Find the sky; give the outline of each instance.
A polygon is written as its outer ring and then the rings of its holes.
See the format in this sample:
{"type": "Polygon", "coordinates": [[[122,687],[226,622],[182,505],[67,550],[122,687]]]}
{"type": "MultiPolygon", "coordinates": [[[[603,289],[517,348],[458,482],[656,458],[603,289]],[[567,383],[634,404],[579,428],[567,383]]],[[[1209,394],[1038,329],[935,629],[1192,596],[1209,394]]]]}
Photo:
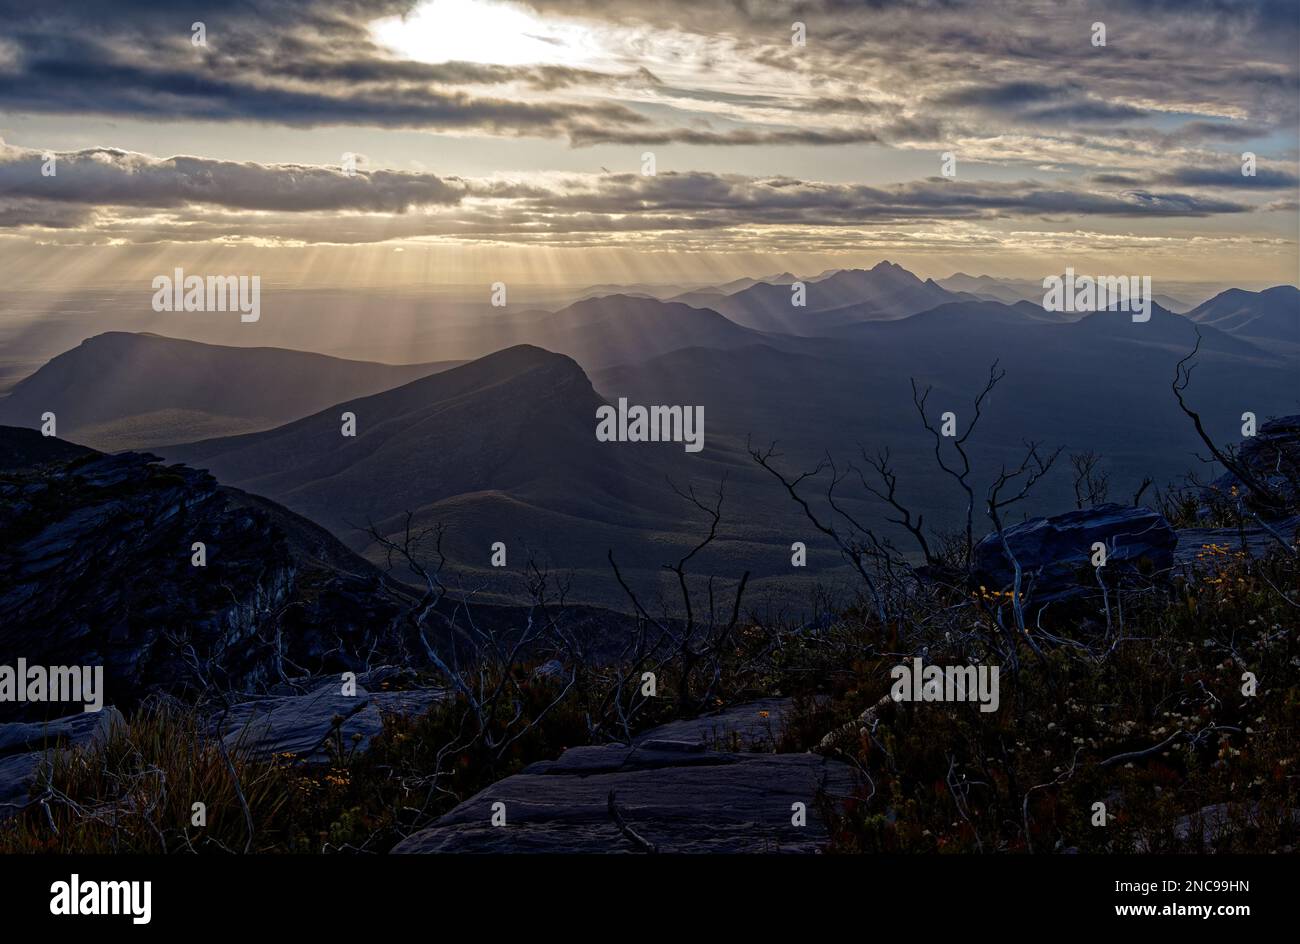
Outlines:
{"type": "Polygon", "coordinates": [[[891,259],[926,277],[965,272],[1034,279],[1064,270],[1144,274],[1168,281],[1292,284],[1300,277],[1300,4],[1292,0],[865,0],[713,0],[413,0],[20,2],[0,0],[0,275],[9,287],[114,283],[181,268],[261,275],[273,284],[433,287],[505,280],[531,284],[698,283],[791,270],[800,275],[891,259]],[[1254,154],[1254,175],[1242,174],[1244,154],[1254,154]]]}

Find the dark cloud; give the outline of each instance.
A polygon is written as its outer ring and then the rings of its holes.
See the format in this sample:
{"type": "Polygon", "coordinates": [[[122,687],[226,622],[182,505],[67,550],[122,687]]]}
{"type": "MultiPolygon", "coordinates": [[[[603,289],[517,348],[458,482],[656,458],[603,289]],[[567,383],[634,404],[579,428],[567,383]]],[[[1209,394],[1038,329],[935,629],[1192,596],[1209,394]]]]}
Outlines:
{"type": "Polygon", "coordinates": [[[1242,141],[1262,137],[1270,133],[1270,128],[1254,124],[1207,121],[1190,121],[1168,136],[1169,140],[1196,142],[1209,140],[1242,141]]]}
{"type": "Polygon", "coordinates": [[[1148,111],[1121,103],[1112,103],[1086,98],[1038,109],[1030,109],[1022,113],[1022,117],[1030,122],[1057,125],[1068,125],[1076,123],[1131,121],[1150,116],[1148,111]]]}
{"type": "Polygon", "coordinates": [[[1182,167],[1156,175],[1156,183],[1183,186],[1241,189],[1285,189],[1300,186],[1300,176],[1290,171],[1258,167],[1254,176],[1242,175],[1241,163],[1226,167],[1182,167]]]}
{"type": "Polygon", "coordinates": [[[823,96],[792,106],[818,114],[833,114],[838,113],[872,115],[880,113],[887,110],[887,106],[881,103],[853,96],[831,97],[823,96]]]}
{"type": "Polygon", "coordinates": [[[58,228],[81,225],[97,236],[124,239],[270,238],[323,242],[364,242],[427,235],[531,241],[544,234],[663,232],[719,230],[759,226],[830,228],[918,224],[937,221],[1076,216],[1195,217],[1248,211],[1245,205],[1197,195],[1134,188],[1114,191],[1072,189],[1033,181],[997,182],[933,178],[883,187],[713,173],[611,174],[522,182],[445,179],[429,174],[377,171],[349,176],[334,168],[225,162],[186,157],[162,159],[104,148],[61,155],[55,177],[42,177],[38,153],[5,147],[0,154],[0,226],[58,228]],[[150,214],[122,213],[119,208],[148,209],[150,214]]]}
{"type": "Polygon", "coordinates": [[[45,200],[16,198],[0,194],[0,228],[13,228],[36,227],[51,229],[70,229],[84,226],[94,216],[91,207],[61,204],[45,200]]]}
{"type": "Polygon", "coordinates": [[[994,109],[1017,110],[1029,105],[1055,100],[1068,95],[1077,94],[1076,90],[1050,86],[1024,81],[1014,81],[989,84],[960,86],[935,98],[936,104],[948,106],[974,106],[994,109]]]}
{"type": "Polygon", "coordinates": [[[1138,190],[1105,192],[1049,187],[1036,182],[963,182],[934,178],[886,187],[801,181],[793,178],[758,178],[700,173],[668,173],[655,176],[621,175],[600,178],[593,187],[549,196],[540,201],[523,201],[523,207],[560,213],[575,212],[638,215],[643,221],[660,213],[702,212],[715,225],[784,224],[847,225],[953,219],[1070,215],[1193,217],[1248,211],[1247,205],[1187,194],[1138,190]]]}
{"type": "Polygon", "coordinates": [[[1175,14],[1193,18],[1200,17],[1232,20],[1253,31],[1295,34],[1300,31],[1300,10],[1294,0],[1115,0],[1118,8],[1146,14],[1175,14]]]}
{"type": "Polygon", "coordinates": [[[568,103],[540,104],[411,86],[393,87],[341,83],[334,87],[324,84],[311,87],[269,87],[257,82],[140,65],[126,65],[88,57],[75,59],[30,59],[22,77],[0,86],[0,104],[16,111],[77,114],[89,112],[124,117],[221,121],[250,120],[302,127],[333,125],[438,129],[478,129],[505,134],[558,135],[581,122],[596,121],[613,127],[642,125],[646,119],[630,108],[610,103],[579,105],[568,103]]]}
{"type": "Polygon", "coordinates": [[[1114,173],[1099,173],[1088,176],[1089,181],[1095,184],[1106,186],[1135,187],[1141,184],[1141,180],[1133,175],[1114,173]]]}
{"type": "Polygon", "coordinates": [[[1013,81],[990,84],[964,86],[939,95],[933,101],[940,106],[961,106],[1009,116],[1015,119],[1034,124],[1068,125],[1078,123],[1128,121],[1145,117],[1149,114],[1146,110],[1122,103],[1104,101],[1088,95],[1075,84],[1043,84],[1026,81],[1013,81]]]}
{"type": "MultiPolygon", "coordinates": [[[[621,78],[604,72],[555,65],[511,66],[465,62],[429,63],[383,58],[345,60],[305,58],[262,64],[249,60],[242,64],[251,69],[261,66],[278,76],[311,82],[370,83],[427,83],[453,85],[498,85],[517,83],[532,90],[553,91],[583,84],[603,83],[621,78]]],[[[644,78],[638,73],[633,73],[625,79],[644,78]]]]}
{"type": "Polygon", "coordinates": [[[13,199],[84,204],[162,208],[196,204],[264,211],[296,212],[334,210],[400,214],[412,206],[453,205],[461,201],[469,189],[463,181],[442,179],[434,175],[378,170],[347,175],[342,169],[305,165],[269,165],[181,156],[162,159],[125,151],[103,148],[56,154],[55,175],[43,176],[41,152],[0,145],[0,194],[13,199]]]}
{"type": "Polygon", "coordinates": [[[751,146],[764,145],[833,145],[863,143],[883,143],[885,139],[880,132],[871,128],[849,129],[786,128],[764,129],[740,128],[722,131],[703,128],[671,128],[617,129],[592,125],[573,129],[569,136],[575,148],[604,144],[654,145],[671,144],[751,146]]]}

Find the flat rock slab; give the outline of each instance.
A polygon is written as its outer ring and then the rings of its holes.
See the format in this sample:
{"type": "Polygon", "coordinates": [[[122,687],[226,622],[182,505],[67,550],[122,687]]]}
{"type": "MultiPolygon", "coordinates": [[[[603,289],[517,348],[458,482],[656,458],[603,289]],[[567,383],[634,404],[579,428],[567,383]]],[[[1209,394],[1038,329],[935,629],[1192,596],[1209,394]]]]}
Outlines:
{"type": "Polygon", "coordinates": [[[637,769],[586,775],[520,774],[503,780],[458,806],[429,828],[410,837],[395,848],[396,853],[598,853],[639,852],[645,850],[623,833],[609,809],[610,791],[625,824],[663,853],[812,853],[827,841],[827,832],[817,813],[819,790],[834,798],[846,797],[857,784],[850,766],[812,754],[714,754],[717,763],[637,769]],[[792,805],[798,801],[807,805],[807,826],[792,826],[792,805]],[[491,826],[494,803],[505,803],[506,826],[491,826]]]}
{"type": "Polygon", "coordinates": [[[736,755],[708,751],[701,745],[682,742],[653,741],[631,746],[617,744],[575,747],[567,750],[558,759],[539,762],[529,766],[521,773],[530,775],[547,774],[573,774],[584,775],[665,767],[712,766],[730,762],[736,755]]]}
{"type": "Polygon", "coordinates": [[[569,748],[558,759],[536,762],[524,770],[525,774],[571,773],[587,774],[612,772],[621,770],[723,763],[718,752],[747,752],[772,753],[793,699],[772,697],[727,708],[709,715],[671,722],[642,733],[634,738],[632,745],[612,744],[569,748]]]}
{"type": "Polygon", "coordinates": [[[780,697],[771,697],[731,707],[717,713],[687,720],[670,722],[643,734],[634,740],[641,745],[648,740],[679,741],[705,745],[711,749],[741,751],[772,751],[781,734],[785,716],[790,710],[792,699],[780,697]]]}
{"type": "Polygon", "coordinates": [[[645,846],[627,834],[624,826],[662,853],[707,853],[816,852],[829,838],[819,813],[819,795],[838,802],[858,787],[858,777],[849,765],[814,754],[781,754],[710,750],[710,744],[729,743],[734,732],[746,733],[752,745],[768,740],[789,700],[771,699],[730,709],[713,717],[669,724],[641,735],[633,745],[606,745],[572,748],[555,760],[541,762],[480,792],[393,849],[398,853],[480,852],[485,853],[609,853],[646,852],[645,846]],[[794,803],[806,804],[806,826],[792,825],[794,803]],[[506,826],[492,826],[493,806],[505,803],[506,826]],[[610,792],[623,827],[610,809],[610,792]]]}
{"type": "Polygon", "coordinates": [[[367,751],[374,737],[382,731],[384,714],[417,714],[426,710],[446,693],[441,689],[421,689],[393,692],[370,692],[358,683],[355,695],[343,696],[339,681],[331,680],[302,695],[277,695],[254,699],[234,705],[219,724],[228,747],[239,745],[253,757],[263,759],[282,754],[318,764],[330,760],[329,743],[340,736],[344,751],[367,751]]]}
{"type": "Polygon", "coordinates": [[[111,706],[96,712],[84,712],[47,722],[28,722],[0,724],[0,819],[16,814],[28,804],[32,787],[43,768],[57,751],[92,744],[107,736],[114,725],[124,723],[121,714],[111,706]]]}
{"type": "Polygon", "coordinates": [[[1176,563],[1184,566],[1198,563],[1213,564],[1215,555],[1207,550],[1211,545],[1225,549],[1230,555],[1243,550],[1251,557],[1263,557],[1282,549],[1278,536],[1285,542],[1292,542],[1300,525],[1300,516],[1270,523],[1271,533],[1263,527],[1254,526],[1239,530],[1234,528],[1216,529],[1179,529],[1175,556],[1176,563]]]}

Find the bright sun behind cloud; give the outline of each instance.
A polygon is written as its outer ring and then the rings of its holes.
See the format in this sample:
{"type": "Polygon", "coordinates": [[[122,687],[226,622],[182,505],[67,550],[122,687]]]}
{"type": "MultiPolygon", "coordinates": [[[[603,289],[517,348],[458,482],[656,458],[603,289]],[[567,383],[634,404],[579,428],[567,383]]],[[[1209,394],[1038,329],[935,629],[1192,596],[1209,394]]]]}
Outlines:
{"type": "Polygon", "coordinates": [[[381,19],[370,25],[377,42],[408,58],[429,63],[457,61],[502,65],[591,65],[606,57],[593,31],[577,22],[551,19],[544,21],[528,8],[515,3],[490,0],[429,0],[407,16],[381,19]]]}

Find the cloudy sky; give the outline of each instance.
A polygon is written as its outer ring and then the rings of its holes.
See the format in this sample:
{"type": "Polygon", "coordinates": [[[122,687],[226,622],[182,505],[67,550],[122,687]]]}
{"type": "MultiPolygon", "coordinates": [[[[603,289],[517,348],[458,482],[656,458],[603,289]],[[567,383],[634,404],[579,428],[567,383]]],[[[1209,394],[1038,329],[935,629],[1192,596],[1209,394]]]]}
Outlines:
{"type": "Polygon", "coordinates": [[[687,281],[895,261],[933,277],[964,271],[1037,278],[1067,266],[1172,279],[1279,283],[1297,281],[1300,5],[1293,0],[858,0],[528,0],[323,0],[0,2],[0,272],[33,281],[87,282],[188,267],[264,273],[265,279],[424,285],[500,279],[535,282],[687,281]],[[1242,175],[1243,152],[1256,154],[1256,175],[1242,175]],[[943,154],[952,154],[955,175],[943,176],[943,154]]]}

